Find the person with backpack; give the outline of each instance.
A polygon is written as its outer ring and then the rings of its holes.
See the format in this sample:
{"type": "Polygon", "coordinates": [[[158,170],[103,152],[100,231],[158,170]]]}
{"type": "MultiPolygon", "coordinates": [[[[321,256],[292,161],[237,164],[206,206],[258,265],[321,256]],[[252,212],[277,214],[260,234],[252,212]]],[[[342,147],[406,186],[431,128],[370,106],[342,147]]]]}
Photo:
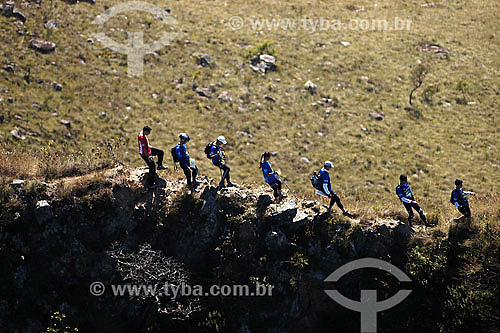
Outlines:
{"type": "Polygon", "coordinates": [[[190,137],[185,133],[180,133],[179,136],[180,141],[172,150],[172,154],[174,163],[178,162],[185,175],[187,180],[187,184],[190,189],[195,192],[199,192],[199,190],[195,188],[198,184],[196,177],[198,173],[198,168],[196,167],[194,159],[190,158],[188,153],[186,144],[190,141],[190,137]]]}
{"type": "Polygon", "coordinates": [[[459,212],[463,214],[463,218],[471,218],[471,212],[467,198],[467,196],[476,194],[473,192],[463,190],[463,181],[460,179],[456,179],[455,184],[456,188],[452,191],[451,195],[450,202],[456,206],[459,212]]]}
{"type": "Polygon", "coordinates": [[[342,204],[340,199],[338,195],[331,189],[331,182],[330,177],[329,170],[334,167],[333,163],[329,161],[325,161],[323,168],[319,171],[317,175],[312,177],[317,177],[313,184],[316,183],[316,190],[317,188],[316,194],[326,197],[330,198],[330,202],[328,212],[330,212],[335,203],[340,208],[343,213],[343,215],[351,218],[355,217],[347,211],[342,204]]]}
{"type": "Polygon", "coordinates": [[[399,198],[403,204],[409,215],[408,220],[409,225],[411,226],[412,222],[414,216],[413,209],[418,212],[426,227],[430,226],[422,209],[415,200],[414,196],[408,183],[406,174],[401,174],[399,178],[400,182],[396,189],[396,193],[399,198]]]}
{"type": "Polygon", "coordinates": [[[280,178],[278,174],[273,170],[269,161],[271,157],[271,152],[264,152],[261,156],[260,162],[260,166],[259,166],[262,170],[265,181],[270,185],[274,192],[274,197],[276,201],[278,201],[286,197],[281,191],[282,189],[282,183],[280,178]]]}
{"type": "Polygon", "coordinates": [[[222,172],[221,180],[218,187],[221,189],[225,187],[224,181],[225,179],[228,187],[233,187],[236,185],[230,182],[230,167],[226,164],[224,150],[223,145],[228,144],[224,136],[219,136],[216,141],[208,144],[205,148],[205,152],[208,158],[211,159],[213,164],[219,168],[222,172]]]}
{"type": "Polygon", "coordinates": [[[162,165],[163,160],[164,152],[160,149],[149,146],[148,135],[151,133],[152,129],[150,126],[144,126],[143,130],[139,132],[138,137],[139,153],[141,157],[146,163],[149,169],[148,181],[147,182],[150,188],[154,187],[156,179],[156,167],[154,161],[154,156],[158,156],[157,165],[159,170],[167,169],[167,167],[162,165]]]}

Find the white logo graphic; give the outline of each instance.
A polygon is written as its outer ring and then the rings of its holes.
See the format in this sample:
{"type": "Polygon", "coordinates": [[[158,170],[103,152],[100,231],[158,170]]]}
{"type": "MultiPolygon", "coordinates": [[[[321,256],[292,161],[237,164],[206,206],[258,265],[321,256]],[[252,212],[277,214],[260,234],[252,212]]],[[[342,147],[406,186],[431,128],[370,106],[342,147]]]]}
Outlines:
{"type": "MultiPolygon", "coordinates": [[[[107,47],[113,50],[127,55],[128,76],[142,76],[144,71],[143,67],[144,55],[159,50],[172,41],[176,37],[178,33],[170,32],[164,32],[160,39],[150,44],[144,44],[143,38],[144,32],[127,32],[128,36],[128,44],[121,44],[111,39],[103,33],[97,33],[93,34],[94,38],[98,40],[107,47]]],[[[177,21],[164,10],[146,2],[133,1],[119,4],[107,10],[103,13],[94,19],[93,24],[101,26],[111,18],[123,12],[132,11],[141,11],[150,13],[170,25],[176,25],[177,21]]]]}
{"type": "MultiPolygon", "coordinates": [[[[361,313],[361,333],[373,333],[377,332],[377,313],[392,308],[404,300],[412,291],[410,290],[400,290],[392,297],[383,301],[377,302],[377,290],[361,290],[361,298],[359,302],[345,297],[336,290],[325,290],[328,296],[344,307],[361,313]]],[[[401,282],[411,282],[410,278],[402,271],[395,266],[382,260],[371,258],[366,258],[353,261],[342,266],[327,277],[324,282],[336,282],[344,275],[354,270],[364,268],[375,268],[386,271],[392,274],[401,282]]]]}

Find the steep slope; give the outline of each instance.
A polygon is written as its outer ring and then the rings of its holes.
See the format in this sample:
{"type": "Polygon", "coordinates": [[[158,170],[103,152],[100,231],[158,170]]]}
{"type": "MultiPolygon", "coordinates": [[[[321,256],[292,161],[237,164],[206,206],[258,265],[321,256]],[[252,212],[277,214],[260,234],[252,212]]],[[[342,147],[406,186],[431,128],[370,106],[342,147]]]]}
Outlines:
{"type": "MultiPolygon", "coordinates": [[[[173,179],[159,179],[160,186],[153,191],[143,190],[144,169],[131,169],[120,166],[93,175],[60,179],[56,183],[14,185],[13,191],[3,205],[1,243],[0,255],[4,268],[0,274],[2,298],[1,326],[8,329],[39,333],[47,327],[77,327],[82,332],[192,331],[326,332],[336,329],[348,332],[359,330],[359,315],[336,304],[323,291],[335,287],[348,297],[358,299],[360,289],[376,289],[380,300],[391,296],[402,286],[391,275],[371,270],[357,270],[335,284],[325,283],[324,279],[337,268],[357,258],[372,257],[387,260],[406,271],[412,279],[413,296],[399,306],[379,315],[379,331],[431,332],[446,323],[442,315],[446,285],[452,281],[461,260],[456,253],[463,242],[479,232],[470,227],[453,228],[449,238],[439,231],[414,233],[407,225],[396,220],[357,221],[326,213],[324,208],[316,202],[291,198],[279,204],[272,203],[268,188],[239,187],[216,192],[209,179],[203,181],[201,194],[192,196],[187,193],[184,182],[173,179]],[[249,296],[175,297],[144,295],[140,297],[113,296],[111,285],[134,283],[148,284],[183,281],[208,288],[212,285],[247,285],[253,290],[258,285],[273,286],[272,295],[256,297],[249,296]],[[107,292],[97,297],[89,293],[89,286],[96,281],[104,283],[107,292]],[[438,252],[426,252],[419,247],[431,242],[437,246],[438,252]],[[160,277],[173,269],[178,272],[165,280],[160,277]]],[[[484,325],[491,325],[492,320],[479,317],[484,325]]],[[[491,267],[499,264],[488,259],[491,267]]],[[[499,233],[489,230],[491,237],[499,233]]]]}

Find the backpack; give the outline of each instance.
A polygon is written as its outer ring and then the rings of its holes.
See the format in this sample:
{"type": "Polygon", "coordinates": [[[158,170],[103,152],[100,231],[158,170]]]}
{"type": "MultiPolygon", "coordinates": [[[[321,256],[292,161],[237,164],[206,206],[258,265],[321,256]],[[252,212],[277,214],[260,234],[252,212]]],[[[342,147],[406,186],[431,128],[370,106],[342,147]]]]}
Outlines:
{"type": "Polygon", "coordinates": [[[174,164],[178,162],[179,162],[178,155],[177,157],[176,147],[178,146],[174,146],[171,150],[172,159],[174,163],[174,164]]]}
{"type": "Polygon", "coordinates": [[[455,204],[454,200],[454,196],[453,195],[455,190],[454,189],[451,193],[450,202],[451,204],[455,204]]]}
{"type": "Polygon", "coordinates": [[[312,186],[316,189],[320,189],[321,185],[321,179],[319,174],[315,171],[314,170],[313,174],[310,179],[312,186]]]}
{"type": "Polygon", "coordinates": [[[204,154],[205,152],[206,157],[210,159],[211,150],[213,145],[213,142],[211,142],[207,144],[204,149],[204,154]]]}

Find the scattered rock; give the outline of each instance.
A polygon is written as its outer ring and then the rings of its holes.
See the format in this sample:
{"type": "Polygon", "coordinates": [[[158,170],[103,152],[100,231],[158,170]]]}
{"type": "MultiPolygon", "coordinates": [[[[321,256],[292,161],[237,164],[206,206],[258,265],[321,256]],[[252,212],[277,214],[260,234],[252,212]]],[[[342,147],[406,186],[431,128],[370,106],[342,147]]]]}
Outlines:
{"type": "Polygon", "coordinates": [[[302,162],[306,164],[310,164],[310,161],[307,159],[309,158],[303,157],[299,160],[302,162]]]}
{"type": "Polygon", "coordinates": [[[16,64],[8,62],[10,63],[8,63],[4,66],[3,67],[4,70],[8,72],[12,72],[11,73],[15,71],[15,65],[16,64]]]}
{"type": "Polygon", "coordinates": [[[55,91],[62,91],[62,87],[63,88],[61,84],[57,82],[56,83],[55,81],[51,83],[52,86],[55,91]]]}
{"type": "Polygon", "coordinates": [[[106,112],[102,111],[104,112],[102,112],[98,115],[102,118],[106,118],[107,115],[106,112]]]}
{"type": "Polygon", "coordinates": [[[264,97],[265,100],[275,103],[277,100],[274,98],[270,96],[266,95],[264,97]]]}
{"type": "Polygon", "coordinates": [[[330,107],[337,108],[339,105],[339,100],[335,97],[331,98],[328,96],[324,97],[323,97],[318,101],[314,103],[312,103],[312,106],[316,106],[318,105],[324,107],[330,107]]]}
{"type": "Polygon", "coordinates": [[[12,17],[14,9],[14,3],[12,2],[6,2],[5,4],[1,5],[1,7],[2,15],[6,17],[12,17]]]}
{"type": "Polygon", "coordinates": [[[168,13],[171,13],[171,8],[166,7],[166,8],[163,9],[168,13]]]}
{"type": "Polygon", "coordinates": [[[237,135],[238,134],[242,136],[249,137],[247,138],[252,138],[253,136],[249,133],[242,131],[237,131],[237,135]]]}
{"type": "Polygon", "coordinates": [[[27,120],[23,117],[20,115],[16,114],[15,116],[14,114],[14,119],[24,121],[26,122],[27,120]]]}
{"type": "Polygon", "coordinates": [[[20,133],[19,129],[15,128],[17,129],[15,129],[10,132],[14,139],[19,140],[24,140],[27,138],[22,134],[20,133]]]}
{"type": "Polygon", "coordinates": [[[41,111],[42,109],[42,108],[39,104],[35,103],[33,105],[32,103],[32,108],[37,109],[35,110],[41,111]]]}
{"type": "Polygon", "coordinates": [[[431,52],[439,56],[447,56],[449,53],[450,52],[444,49],[444,48],[437,44],[422,44],[420,47],[421,51],[427,52],[431,52]]]}
{"type": "Polygon", "coordinates": [[[59,24],[54,20],[50,20],[44,24],[44,27],[48,29],[57,30],[59,28],[59,24]]]}
{"type": "Polygon", "coordinates": [[[14,10],[12,14],[13,18],[14,16],[15,18],[23,23],[25,23],[26,22],[26,18],[25,14],[19,11],[15,10],[14,10]]]}
{"type": "Polygon", "coordinates": [[[2,114],[0,114],[0,123],[3,123],[4,121],[4,115],[2,114]]]}
{"type": "Polygon", "coordinates": [[[274,210],[269,214],[269,218],[280,226],[286,224],[290,223],[297,214],[298,209],[297,204],[295,200],[289,200],[276,206],[274,210]]]}
{"type": "Polygon", "coordinates": [[[276,62],[276,58],[272,56],[263,54],[264,55],[258,55],[254,57],[250,60],[250,67],[255,71],[259,71],[263,73],[267,73],[269,71],[274,71],[277,69],[276,62]]]}
{"type": "Polygon", "coordinates": [[[206,67],[211,65],[213,59],[207,54],[205,54],[198,58],[198,64],[202,66],[202,67],[206,67]]]}
{"type": "Polygon", "coordinates": [[[7,100],[10,104],[14,103],[14,99],[12,97],[8,97],[7,100]]]}
{"type": "Polygon", "coordinates": [[[72,126],[70,121],[62,119],[61,121],[60,119],[60,123],[67,127],[67,128],[71,128],[72,126]]]}
{"type": "Polygon", "coordinates": [[[317,85],[315,84],[310,80],[306,82],[304,86],[304,89],[308,90],[311,94],[312,95],[316,94],[317,92],[317,85]]]}
{"type": "Polygon", "coordinates": [[[54,51],[56,47],[56,44],[51,42],[44,41],[38,40],[31,40],[30,43],[29,47],[34,50],[43,53],[50,53],[54,51]]]}
{"type": "Polygon", "coordinates": [[[384,120],[385,114],[382,112],[378,113],[371,113],[370,116],[371,117],[376,120],[380,121],[384,120]]]}
{"type": "Polygon", "coordinates": [[[217,98],[221,101],[226,102],[232,101],[232,97],[227,91],[223,91],[217,98]]]}
{"type": "Polygon", "coordinates": [[[20,188],[24,186],[25,182],[24,180],[15,180],[11,182],[10,186],[15,189],[16,189],[20,188]]]}
{"type": "Polygon", "coordinates": [[[426,3],[421,5],[421,7],[428,8],[435,8],[436,6],[434,2],[430,2],[432,3],[426,3]]]}
{"type": "Polygon", "coordinates": [[[208,94],[208,93],[201,89],[197,89],[196,92],[199,96],[207,98],[210,98],[208,99],[212,98],[212,96],[208,94]]]}
{"type": "Polygon", "coordinates": [[[41,200],[36,203],[35,215],[36,221],[37,219],[38,224],[43,224],[47,222],[53,218],[54,216],[52,212],[52,210],[49,204],[46,200],[41,200]]]}
{"type": "Polygon", "coordinates": [[[278,152],[274,151],[272,153],[271,151],[271,156],[273,156],[273,157],[278,155],[278,152]]]}
{"type": "Polygon", "coordinates": [[[344,41],[340,41],[340,44],[345,47],[347,47],[351,45],[349,42],[344,41]]]}

